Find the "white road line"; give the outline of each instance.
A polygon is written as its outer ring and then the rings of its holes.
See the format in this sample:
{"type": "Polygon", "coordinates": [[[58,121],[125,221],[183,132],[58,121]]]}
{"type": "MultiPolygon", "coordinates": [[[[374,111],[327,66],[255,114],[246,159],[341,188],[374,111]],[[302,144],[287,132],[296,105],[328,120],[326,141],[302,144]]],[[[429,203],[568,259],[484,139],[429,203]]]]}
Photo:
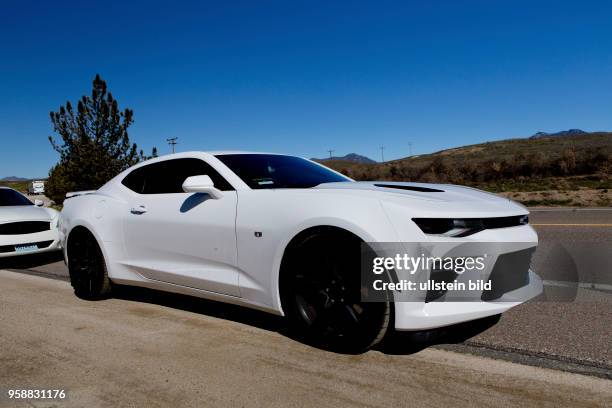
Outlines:
{"type": "Polygon", "coordinates": [[[587,208],[559,208],[528,208],[530,212],[573,212],[594,211],[612,211],[612,208],[607,207],[587,208]]]}
{"type": "Polygon", "coordinates": [[[584,282],[574,282],[564,281],[546,280],[542,280],[543,284],[546,286],[569,287],[577,286],[581,288],[590,289],[594,289],[612,291],[612,284],[607,284],[584,282]]]}
{"type": "Polygon", "coordinates": [[[612,224],[590,224],[570,223],[533,223],[529,225],[536,226],[558,226],[567,227],[569,226],[574,227],[612,227],[612,224]]]}

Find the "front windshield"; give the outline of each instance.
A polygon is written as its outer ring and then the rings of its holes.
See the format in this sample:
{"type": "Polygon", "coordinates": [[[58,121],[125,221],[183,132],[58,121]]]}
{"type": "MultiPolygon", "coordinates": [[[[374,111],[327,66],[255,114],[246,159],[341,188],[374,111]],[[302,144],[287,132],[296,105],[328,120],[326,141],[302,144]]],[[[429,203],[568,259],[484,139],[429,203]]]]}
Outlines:
{"type": "Polygon", "coordinates": [[[24,206],[33,205],[31,201],[29,201],[26,197],[14,190],[4,188],[0,188],[0,206],[24,206]]]}
{"type": "Polygon", "coordinates": [[[310,188],[324,183],[352,181],[351,180],[328,169],[302,158],[291,156],[259,154],[230,154],[215,156],[235,173],[250,187],[254,189],[299,188],[310,188]]]}

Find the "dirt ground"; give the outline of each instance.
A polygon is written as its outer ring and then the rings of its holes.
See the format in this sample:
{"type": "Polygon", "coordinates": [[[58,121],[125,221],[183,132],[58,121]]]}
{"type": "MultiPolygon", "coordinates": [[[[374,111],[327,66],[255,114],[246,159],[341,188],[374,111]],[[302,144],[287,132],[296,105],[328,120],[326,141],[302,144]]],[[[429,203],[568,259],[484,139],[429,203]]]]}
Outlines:
{"type": "Polygon", "coordinates": [[[584,407],[609,406],[612,402],[612,382],[608,380],[435,349],[393,354],[373,351],[360,355],[335,354],[310,347],[287,337],[277,330],[273,320],[257,318],[259,314],[238,308],[212,305],[191,310],[123,298],[94,302],[83,301],[76,298],[67,282],[0,270],[0,383],[4,394],[8,388],[49,388],[66,390],[68,399],[59,401],[14,401],[0,395],[0,406],[69,407],[151,407],[260,406],[271,407],[328,406],[390,407],[475,406],[499,407],[532,406],[554,407],[563,406],[584,407]]]}

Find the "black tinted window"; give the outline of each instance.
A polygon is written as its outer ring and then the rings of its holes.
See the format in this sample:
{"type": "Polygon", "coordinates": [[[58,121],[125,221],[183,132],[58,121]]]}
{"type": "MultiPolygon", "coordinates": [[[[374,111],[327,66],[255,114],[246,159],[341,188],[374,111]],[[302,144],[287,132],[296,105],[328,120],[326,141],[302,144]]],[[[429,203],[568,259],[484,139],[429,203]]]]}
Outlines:
{"type": "Polygon", "coordinates": [[[323,183],[336,182],[345,182],[350,180],[326,168],[299,157],[277,155],[255,154],[217,155],[216,157],[225,164],[247,184],[254,189],[295,188],[309,188],[323,183]]]}
{"type": "Polygon", "coordinates": [[[122,181],[122,184],[131,190],[138,193],[142,193],[144,185],[145,179],[145,173],[148,166],[146,166],[137,169],[128,174],[122,181]]]}
{"type": "Polygon", "coordinates": [[[0,206],[27,206],[34,204],[24,196],[16,191],[10,189],[0,188],[0,206]]]}
{"type": "Polygon", "coordinates": [[[201,160],[193,158],[186,158],[163,161],[144,166],[133,171],[123,179],[122,184],[134,191],[143,194],[158,194],[183,193],[182,185],[187,177],[199,175],[208,175],[212,180],[216,188],[223,191],[229,191],[234,190],[230,184],[215,170],[207,163],[201,160]]]}

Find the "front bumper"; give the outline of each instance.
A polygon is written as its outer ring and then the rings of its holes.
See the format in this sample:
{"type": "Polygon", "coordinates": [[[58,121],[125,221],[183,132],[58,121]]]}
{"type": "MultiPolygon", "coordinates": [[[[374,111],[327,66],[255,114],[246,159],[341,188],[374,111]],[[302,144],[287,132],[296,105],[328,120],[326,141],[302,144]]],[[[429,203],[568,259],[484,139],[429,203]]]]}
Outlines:
{"type": "Polygon", "coordinates": [[[411,302],[395,302],[395,329],[402,331],[432,329],[478,319],[502,313],[542,293],[543,287],[542,281],[539,276],[530,270],[528,276],[528,284],[507,293],[494,301],[490,302],[483,301],[479,302],[431,302],[427,303],[411,302]]]}
{"type": "MultiPolygon", "coordinates": [[[[400,331],[421,330],[433,329],[500,314],[541,294],[543,290],[542,279],[527,265],[525,279],[520,287],[515,286],[513,290],[505,291],[501,296],[491,300],[479,296],[475,299],[485,299],[477,301],[454,301],[406,302],[398,301],[394,302],[395,312],[395,328],[400,331]]],[[[465,238],[451,238],[447,239],[427,237],[434,246],[440,242],[468,243],[472,245],[484,244],[492,258],[517,250],[536,247],[538,243],[537,235],[530,225],[486,230],[465,238]]],[[[508,266],[502,272],[510,274],[514,260],[510,258],[508,266]]],[[[465,255],[474,255],[482,252],[475,251],[465,255]]]]}
{"type": "Polygon", "coordinates": [[[58,229],[53,229],[36,233],[17,235],[0,235],[0,258],[28,255],[40,253],[56,251],[61,249],[58,229]],[[36,244],[39,249],[33,249],[26,252],[17,252],[15,249],[16,246],[29,245],[34,245],[36,244]]]}

